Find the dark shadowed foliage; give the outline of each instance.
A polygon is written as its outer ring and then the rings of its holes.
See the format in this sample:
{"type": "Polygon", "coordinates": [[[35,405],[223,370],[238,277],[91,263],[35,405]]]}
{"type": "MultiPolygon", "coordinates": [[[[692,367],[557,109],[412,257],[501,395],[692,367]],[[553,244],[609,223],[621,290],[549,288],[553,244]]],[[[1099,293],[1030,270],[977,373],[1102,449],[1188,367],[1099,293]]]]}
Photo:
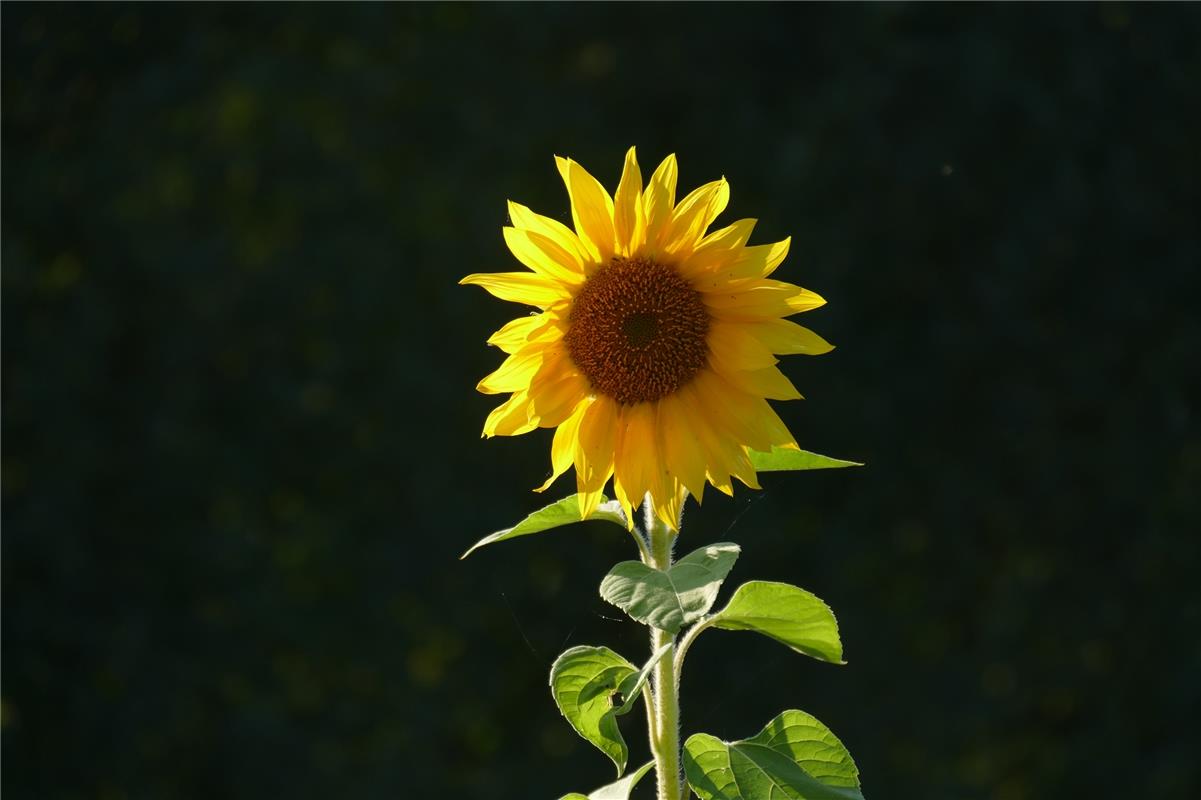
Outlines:
{"type": "MultiPolygon", "coordinates": [[[[820,594],[839,613],[848,666],[821,665],[750,634],[710,631],[694,646],[683,684],[684,731],[751,736],[782,707],[806,708],[830,726],[857,757],[869,799],[1201,797],[1201,591],[1201,237],[1201,9],[1196,5],[29,5],[3,4],[3,795],[18,798],[550,798],[605,783],[613,767],[562,722],[545,685],[551,659],[571,644],[607,645],[640,662],[647,644],[596,592],[611,563],[634,555],[628,539],[596,523],[457,556],[474,540],[541,505],[550,435],[480,441],[479,430],[492,401],[472,388],[500,359],[483,340],[518,310],[455,281],[468,272],[512,269],[500,235],[507,197],[569,220],[552,154],[573,155],[612,187],[631,143],[648,171],[667,152],[679,153],[684,187],[727,175],[734,190],[727,218],[758,217],[757,242],[794,236],[781,276],[830,300],[803,320],[839,346],[831,355],[784,362],[808,400],[779,406],[804,447],[869,463],[867,469],[765,476],[763,493],[711,494],[686,519],[684,550],[734,536],[745,550],[730,579],[789,580],[820,594]]],[[[645,757],[639,713],[624,718],[636,765],[645,757]]]]}

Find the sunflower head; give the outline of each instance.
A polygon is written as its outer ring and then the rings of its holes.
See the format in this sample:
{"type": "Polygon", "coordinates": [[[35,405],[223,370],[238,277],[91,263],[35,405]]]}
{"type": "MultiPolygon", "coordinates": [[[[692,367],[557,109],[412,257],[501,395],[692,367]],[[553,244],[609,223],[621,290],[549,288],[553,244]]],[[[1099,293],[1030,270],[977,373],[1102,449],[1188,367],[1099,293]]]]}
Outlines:
{"type": "Polygon", "coordinates": [[[677,530],[682,503],[689,492],[700,501],[706,482],[731,495],[734,479],[759,489],[749,452],[798,445],[767,401],[802,397],[776,366],[780,354],[822,354],[833,348],[820,336],[784,318],[824,304],[816,293],[769,278],[787,254],[790,241],[747,247],[755,221],[746,218],[714,231],[707,230],[729,203],[729,186],[724,179],[703,185],[676,203],[677,163],[668,155],[644,186],[632,147],[614,196],[575,161],[555,157],[570,199],[574,230],[510,201],[511,226],[502,229],[507,246],[528,271],[469,275],[460,283],[480,285],[497,297],[535,307],[538,312],[512,320],[487,341],[509,355],[501,366],[477,385],[481,393],[510,395],[485,421],[484,436],[523,434],[539,427],[556,428],[551,449],[552,474],[539,491],[574,466],[583,518],[594,511],[611,477],[615,495],[632,522],[633,508],[649,493],[656,516],[677,530]]]}

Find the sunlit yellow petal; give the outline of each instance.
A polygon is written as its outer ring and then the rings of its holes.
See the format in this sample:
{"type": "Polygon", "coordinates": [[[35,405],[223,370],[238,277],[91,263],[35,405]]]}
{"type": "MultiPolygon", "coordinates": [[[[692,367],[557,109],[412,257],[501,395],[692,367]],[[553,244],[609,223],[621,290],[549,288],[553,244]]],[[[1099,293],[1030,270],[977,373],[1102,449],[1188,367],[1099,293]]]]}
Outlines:
{"type": "Polygon", "coordinates": [[[514,227],[536,233],[549,239],[582,263],[590,261],[588,252],[574,231],[555,219],[535,213],[525,206],[509,200],[508,207],[510,219],[514,227]]]}
{"type": "Polygon", "coordinates": [[[632,519],[632,513],[650,488],[658,457],[655,432],[655,407],[650,402],[624,407],[620,410],[615,452],[614,473],[614,492],[626,511],[628,519],[632,519]]]}
{"type": "Polygon", "coordinates": [[[502,232],[506,243],[513,255],[525,266],[541,275],[572,287],[577,287],[585,281],[584,263],[577,254],[571,253],[551,239],[536,232],[504,226],[502,232]]]}
{"type": "Polygon", "coordinates": [[[525,391],[515,393],[504,403],[492,411],[487,418],[484,425],[483,435],[486,439],[495,436],[511,436],[523,434],[535,429],[536,423],[530,420],[529,396],[525,391]]]}
{"type": "Polygon", "coordinates": [[[742,256],[745,244],[753,231],[757,221],[753,219],[744,219],[706,235],[696,246],[694,250],[679,262],[678,271],[685,278],[691,280],[705,273],[733,263],[742,256]]]}
{"type": "Polygon", "coordinates": [[[776,366],[762,369],[726,372],[722,375],[735,387],[750,394],[774,400],[791,400],[802,399],[802,395],[785,375],[776,366]]]}
{"type": "Polygon", "coordinates": [[[631,147],[627,153],[623,173],[614,198],[614,227],[617,254],[627,257],[633,255],[645,237],[646,222],[642,198],[642,178],[636,159],[635,148],[631,147]]]}
{"type": "Polygon", "coordinates": [[[556,163],[569,193],[576,232],[583,244],[598,263],[606,263],[614,254],[614,206],[610,195],[596,179],[576,162],[556,156],[556,163]]]}
{"type": "Polygon", "coordinates": [[[662,233],[667,226],[675,206],[675,199],[678,170],[675,154],[671,154],[665,158],[652,175],[644,194],[644,206],[646,222],[646,238],[648,249],[657,250],[662,233]]]}
{"type": "Polygon", "coordinates": [[[528,343],[535,342],[548,342],[561,337],[563,332],[558,328],[559,318],[549,311],[518,318],[507,323],[487,340],[488,344],[496,347],[509,354],[515,353],[528,343]]]}
{"type": "Polygon", "coordinates": [[[534,345],[527,347],[508,357],[497,370],[487,376],[477,384],[477,391],[486,394],[495,394],[513,392],[527,388],[548,354],[544,346],[534,345]]]}
{"type": "Polygon", "coordinates": [[[719,319],[731,321],[755,321],[783,317],[817,308],[825,303],[824,299],[811,291],[789,284],[771,280],[760,280],[727,287],[722,290],[706,292],[702,289],[704,303],[713,315],[719,319]]]}
{"type": "Polygon", "coordinates": [[[572,412],[557,428],[553,440],[551,449],[552,473],[546,481],[534,491],[543,492],[561,475],[573,466],[581,421],[589,406],[594,402],[593,398],[585,396],[581,399],[572,412]]]}
{"type": "Polygon", "coordinates": [[[703,496],[705,482],[706,462],[704,451],[694,431],[695,423],[678,395],[669,395],[658,403],[658,426],[662,434],[663,446],[663,458],[668,472],[685,487],[699,502],[703,496]]]}
{"type": "Polygon", "coordinates": [[[547,308],[562,300],[570,300],[571,295],[569,289],[565,284],[534,273],[515,272],[505,273],[482,273],[469,275],[460,280],[460,284],[480,286],[493,295],[503,300],[521,303],[541,308],[547,308]]]}
{"type": "Polygon", "coordinates": [[[724,376],[710,371],[705,371],[698,375],[692,386],[699,405],[699,411],[714,429],[721,434],[720,439],[729,439],[757,450],[770,450],[770,442],[768,438],[751,417],[759,409],[754,403],[754,398],[724,376]]]}
{"type": "Polygon", "coordinates": [[[692,252],[716,217],[725,209],[729,199],[729,185],[723,177],[718,181],[703,185],[686,196],[674,210],[668,224],[669,228],[662,238],[662,248],[664,252],[672,255],[677,259],[683,259],[692,252]]]}
{"type": "Polygon", "coordinates": [[[711,363],[722,363],[726,368],[739,370],[758,369],[774,366],[778,361],[767,347],[758,339],[747,331],[744,324],[720,321],[715,321],[710,326],[708,337],[711,363]]]}
{"type": "Polygon", "coordinates": [[[831,351],[834,347],[823,338],[807,328],[785,319],[774,319],[750,323],[742,323],[746,332],[758,339],[774,354],[797,354],[820,355],[831,351]]]}
{"type": "Polygon", "coordinates": [[[580,506],[581,518],[587,518],[599,503],[603,488],[613,472],[614,444],[616,429],[617,405],[611,398],[599,397],[586,411],[580,424],[579,438],[575,453],[575,465],[578,491],[581,495],[580,506]]]}
{"type": "Polygon", "coordinates": [[[531,415],[535,418],[537,426],[546,428],[559,426],[568,418],[588,392],[588,385],[586,380],[578,374],[568,374],[564,376],[561,368],[553,371],[555,378],[543,383],[535,382],[529,392],[531,400],[531,415]]]}

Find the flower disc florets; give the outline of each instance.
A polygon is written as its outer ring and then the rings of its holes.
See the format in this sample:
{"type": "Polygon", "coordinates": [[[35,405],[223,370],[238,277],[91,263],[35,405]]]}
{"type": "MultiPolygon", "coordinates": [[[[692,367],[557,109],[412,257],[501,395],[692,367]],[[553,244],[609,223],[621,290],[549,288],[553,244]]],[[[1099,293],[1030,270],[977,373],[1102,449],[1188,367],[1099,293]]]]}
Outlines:
{"type": "Polygon", "coordinates": [[[700,294],[671,267],[641,258],[616,258],[591,276],[576,296],[568,318],[569,327],[564,338],[570,357],[598,393],[607,395],[623,406],[658,400],[686,385],[707,362],[708,352],[706,341],[710,320],[700,294]]]}

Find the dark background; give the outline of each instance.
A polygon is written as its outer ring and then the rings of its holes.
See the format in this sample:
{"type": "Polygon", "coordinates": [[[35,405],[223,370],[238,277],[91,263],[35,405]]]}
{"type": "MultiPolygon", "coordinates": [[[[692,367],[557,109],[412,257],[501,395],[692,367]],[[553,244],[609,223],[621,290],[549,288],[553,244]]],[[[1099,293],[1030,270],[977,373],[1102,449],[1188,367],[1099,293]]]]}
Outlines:
{"type": "MultiPolygon", "coordinates": [[[[849,666],[819,665],[751,634],[706,633],[683,678],[684,730],[746,737],[784,707],[806,708],[831,726],[859,761],[868,798],[1201,797],[1201,507],[1201,316],[1201,48],[1198,5],[546,6],[38,6],[3,4],[3,788],[6,798],[552,798],[609,781],[612,766],[562,722],[545,685],[550,660],[573,643],[607,644],[640,662],[647,643],[595,593],[602,574],[634,551],[621,533],[594,523],[456,558],[472,541],[542,505],[550,434],[481,442],[478,431],[493,401],[472,388],[501,358],[483,340],[521,309],[455,283],[464,273],[516,269],[500,238],[507,197],[570,220],[552,154],[576,157],[613,189],[626,147],[637,144],[646,175],[668,151],[679,153],[683,190],[726,174],[734,192],[725,220],[756,216],[758,243],[794,236],[781,277],[820,292],[830,305],[802,319],[840,346],[832,355],[784,362],[808,401],[778,405],[804,447],[869,463],[866,469],[765,476],[763,493],[742,491],[689,512],[682,549],[734,538],[745,551],[730,580],[782,579],[814,590],[839,613],[849,666]]],[[[635,765],[646,756],[640,713],[623,721],[635,765]]]]}

